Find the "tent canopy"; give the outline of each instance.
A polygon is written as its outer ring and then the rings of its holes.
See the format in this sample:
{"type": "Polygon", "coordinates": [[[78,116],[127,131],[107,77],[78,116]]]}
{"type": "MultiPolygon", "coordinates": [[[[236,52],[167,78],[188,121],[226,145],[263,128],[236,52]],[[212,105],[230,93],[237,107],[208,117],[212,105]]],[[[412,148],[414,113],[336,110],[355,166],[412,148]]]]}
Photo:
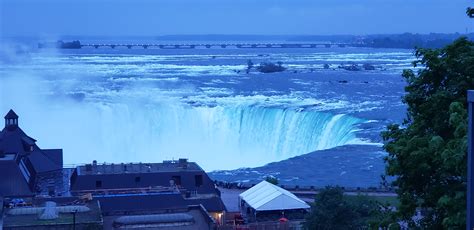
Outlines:
{"type": "Polygon", "coordinates": [[[272,184],[266,181],[263,181],[258,184],[247,190],[239,195],[240,199],[244,200],[247,204],[257,211],[287,210],[296,209],[309,209],[310,206],[290,192],[278,186],[272,184]]]}

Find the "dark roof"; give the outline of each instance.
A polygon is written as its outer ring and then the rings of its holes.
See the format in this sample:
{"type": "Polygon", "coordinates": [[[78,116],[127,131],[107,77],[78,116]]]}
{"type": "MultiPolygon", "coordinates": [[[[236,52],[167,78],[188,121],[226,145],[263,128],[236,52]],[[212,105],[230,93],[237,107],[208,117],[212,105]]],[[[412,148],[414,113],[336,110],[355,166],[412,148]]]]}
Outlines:
{"type": "Polygon", "coordinates": [[[101,175],[108,174],[139,173],[146,173],[169,172],[192,171],[198,171],[203,172],[203,169],[195,163],[193,162],[164,161],[163,163],[131,163],[123,164],[89,164],[76,167],[78,175],[92,175],[99,174],[101,175]]]}
{"type": "Polygon", "coordinates": [[[98,197],[93,197],[98,199],[103,212],[107,214],[108,213],[110,214],[118,212],[149,212],[161,210],[172,209],[187,209],[187,204],[185,200],[180,193],[173,193],[171,194],[129,194],[121,195],[98,197]]]}
{"type": "Polygon", "coordinates": [[[5,161],[0,161],[1,178],[0,181],[0,196],[30,196],[33,194],[29,183],[29,178],[25,178],[26,172],[21,170],[17,163],[13,160],[9,160],[5,161]]]}
{"type": "Polygon", "coordinates": [[[11,108],[7,114],[6,114],[4,118],[7,119],[18,119],[18,116],[11,108]]]}
{"type": "Polygon", "coordinates": [[[120,173],[85,174],[77,173],[78,169],[77,167],[71,178],[71,189],[73,192],[86,190],[91,191],[97,190],[116,189],[144,188],[151,187],[171,187],[170,180],[175,180],[176,185],[181,189],[185,189],[191,191],[196,191],[201,194],[217,194],[214,183],[204,171],[189,170],[180,170],[172,171],[168,170],[164,171],[159,170],[153,173],[143,173],[139,171],[131,171],[120,173]],[[100,181],[100,186],[97,187],[97,181],[100,181]],[[199,181],[201,185],[197,185],[199,181]]]}
{"type": "Polygon", "coordinates": [[[49,151],[37,150],[39,151],[34,151],[30,153],[27,157],[31,163],[36,173],[42,173],[60,170],[62,169],[62,150],[58,151],[49,151]]]}
{"type": "Polygon", "coordinates": [[[166,213],[162,214],[153,214],[149,215],[131,216],[122,216],[115,219],[114,223],[119,224],[127,225],[138,224],[164,224],[177,223],[194,222],[194,219],[192,215],[185,213],[166,213]]]}
{"type": "Polygon", "coordinates": [[[63,150],[61,149],[43,149],[42,152],[53,162],[57,165],[61,166],[62,169],[63,161],[63,150]]]}
{"type": "Polygon", "coordinates": [[[24,145],[29,146],[34,146],[36,141],[36,140],[25,135],[25,136],[22,137],[22,141],[24,145]]]}
{"type": "Polygon", "coordinates": [[[3,151],[4,154],[17,154],[21,157],[26,157],[31,163],[36,173],[40,173],[58,170],[62,169],[63,164],[62,149],[41,150],[36,144],[36,140],[26,135],[22,129],[18,127],[14,129],[4,128],[0,133],[0,151],[3,151]]]}
{"type": "Polygon", "coordinates": [[[4,128],[0,133],[0,150],[3,150],[4,153],[13,153],[23,155],[25,155],[28,150],[29,152],[29,145],[31,144],[35,147],[33,148],[38,148],[35,143],[37,141],[25,134],[21,128],[17,127],[18,128],[12,129],[4,128]]]}
{"type": "Polygon", "coordinates": [[[174,186],[169,182],[173,179],[180,189],[184,189],[202,194],[217,194],[213,181],[209,177],[196,163],[182,159],[179,161],[166,161],[162,163],[141,163],[119,164],[98,164],[94,163],[76,167],[71,179],[71,190],[75,192],[84,191],[89,191],[113,189],[127,189],[136,188],[159,187],[167,187],[174,186]],[[96,182],[101,185],[96,186],[96,182]]]}
{"type": "Polygon", "coordinates": [[[146,224],[155,225],[157,229],[189,230],[202,229],[215,229],[216,223],[209,214],[202,206],[188,206],[187,210],[168,210],[165,212],[153,212],[149,213],[127,214],[116,216],[104,216],[104,229],[112,229],[123,228],[129,229],[141,227],[146,224]]]}
{"type": "Polygon", "coordinates": [[[204,206],[208,212],[218,212],[226,210],[226,208],[221,198],[216,196],[210,198],[192,199],[188,199],[187,201],[188,205],[198,205],[200,204],[204,206]]]}
{"type": "Polygon", "coordinates": [[[167,194],[127,194],[103,196],[95,196],[93,197],[99,200],[103,212],[108,215],[112,215],[123,212],[130,213],[143,213],[164,210],[186,209],[189,205],[197,205],[201,204],[210,212],[217,212],[224,211],[225,207],[221,199],[217,196],[208,198],[198,199],[185,199],[180,193],[169,193],[167,194]]]}
{"type": "MultiPolygon", "coordinates": [[[[0,170],[2,173],[0,180],[0,193],[11,195],[31,195],[31,188],[34,188],[34,184],[38,176],[43,173],[61,170],[63,161],[62,154],[62,150],[58,149],[48,150],[41,150],[36,144],[36,140],[25,134],[22,129],[17,126],[9,126],[4,128],[0,133],[0,162],[0,170]]],[[[15,119],[19,117],[11,109],[4,119],[15,119]]]]}

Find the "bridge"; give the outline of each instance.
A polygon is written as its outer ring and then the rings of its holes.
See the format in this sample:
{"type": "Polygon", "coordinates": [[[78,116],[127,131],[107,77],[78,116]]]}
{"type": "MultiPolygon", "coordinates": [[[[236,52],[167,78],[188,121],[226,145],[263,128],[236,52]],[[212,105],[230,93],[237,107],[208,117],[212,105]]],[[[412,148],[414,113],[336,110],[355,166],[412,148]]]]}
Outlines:
{"type": "Polygon", "coordinates": [[[109,44],[91,43],[89,44],[81,44],[79,48],[110,48],[114,49],[123,48],[130,49],[134,48],[153,49],[190,49],[203,48],[207,49],[214,48],[323,48],[340,47],[353,46],[356,44],[344,43],[217,43],[195,44],[109,44]]]}

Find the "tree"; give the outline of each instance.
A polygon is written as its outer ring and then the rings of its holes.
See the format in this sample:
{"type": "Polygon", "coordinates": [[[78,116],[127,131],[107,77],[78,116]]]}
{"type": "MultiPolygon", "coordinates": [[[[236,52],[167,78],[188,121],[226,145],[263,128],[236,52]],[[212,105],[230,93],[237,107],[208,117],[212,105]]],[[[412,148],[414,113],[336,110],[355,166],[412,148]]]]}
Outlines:
{"type": "Polygon", "coordinates": [[[305,229],[316,229],[320,230],[331,229],[337,230],[338,229],[349,229],[354,226],[352,226],[352,222],[355,218],[355,214],[348,204],[343,198],[343,193],[341,188],[337,187],[327,187],[317,194],[310,215],[306,218],[305,229]]]}
{"type": "Polygon", "coordinates": [[[265,181],[269,182],[270,183],[275,185],[279,185],[277,184],[279,183],[277,178],[272,176],[267,176],[266,178],[265,176],[265,181]]]}
{"type": "Polygon", "coordinates": [[[358,229],[370,227],[372,229],[377,229],[380,227],[386,227],[391,223],[391,210],[385,206],[369,197],[360,195],[356,196],[345,196],[342,189],[339,187],[330,187],[328,186],[317,194],[311,211],[307,217],[304,227],[308,229],[324,230],[329,229],[333,230],[344,229],[358,229]]]}
{"type": "Polygon", "coordinates": [[[474,89],[474,43],[464,38],[460,38],[450,45],[442,49],[418,49],[415,54],[419,61],[414,61],[414,66],[420,65],[424,68],[415,73],[411,70],[404,70],[403,76],[407,82],[406,91],[403,101],[408,107],[407,116],[402,125],[395,124],[389,125],[382,135],[385,142],[384,148],[389,154],[386,158],[387,166],[386,171],[388,175],[396,176],[395,184],[400,201],[400,206],[398,210],[399,217],[409,223],[412,228],[417,227],[427,229],[465,229],[466,203],[467,125],[467,109],[466,95],[468,89],[474,89]],[[416,222],[412,218],[417,210],[422,210],[424,214],[422,219],[416,222]]]}

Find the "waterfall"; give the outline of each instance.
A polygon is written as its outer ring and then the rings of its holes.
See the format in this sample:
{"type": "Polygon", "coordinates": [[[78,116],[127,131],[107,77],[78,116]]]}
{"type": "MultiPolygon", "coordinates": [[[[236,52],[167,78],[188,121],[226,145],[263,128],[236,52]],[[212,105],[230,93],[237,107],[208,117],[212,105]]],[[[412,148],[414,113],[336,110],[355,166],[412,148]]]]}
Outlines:
{"type": "Polygon", "coordinates": [[[100,115],[97,121],[97,133],[92,136],[98,143],[100,151],[94,154],[94,158],[122,161],[159,161],[172,158],[187,157],[203,166],[205,170],[216,169],[227,169],[241,167],[257,166],[318,150],[326,149],[345,144],[356,138],[353,132],[354,126],[362,120],[347,115],[326,113],[313,111],[298,111],[294,109],[245,105],[205,107],[194,107],[178,103],[174,105],[167,104],[140,108],[131,108],[125,105],[102,106],[100,110],[100,115]]]}
{"type": "Polygon", "coordinates": [[[59,147],[64,148],[65,164],[85,163],[94,160],[101,162],[156,162],[184,157],[200,164],[205,170],[228,169],[259,166],[317,150],[327,149],[346,144],[356,139],[353,126],[364,121],[348,115],[295,109],[244,104],[223,104],[212,107],[206,106],[193,106],[179,102],[168,102],[144,105],[140,104],[101,103],[91,104],[69,111],[63,108],[49,109],[44,116],[49,118],[39,123],[36,116],[25,116],[34,137],[38,138],[40,146],[52,148],[59,147]]]}

